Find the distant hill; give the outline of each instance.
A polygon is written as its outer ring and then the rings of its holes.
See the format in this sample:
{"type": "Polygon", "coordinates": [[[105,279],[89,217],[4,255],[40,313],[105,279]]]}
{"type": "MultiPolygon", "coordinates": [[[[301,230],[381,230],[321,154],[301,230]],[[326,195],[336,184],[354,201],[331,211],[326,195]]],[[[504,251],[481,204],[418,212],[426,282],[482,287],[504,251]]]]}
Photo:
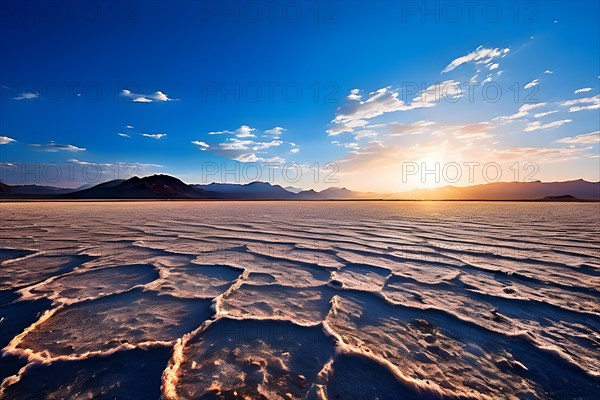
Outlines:
{"type": "Polygon", "coordinates": [[[73,192],[78,189],[71,189],[54,187],[50,186],[30,185],[7,185],[3,183],[0,183],[0,192],[4,195],[13,197],[24,196],[31,196],[35,197],[40,196],[48,196],[59,195],[73,192]]]}
{"type": "Polygon", "coordinates": [[[175,177],[167,175],[153,175],[141,178],[135,177],[125,180],[111,180],[83,190],[57,188],[45,186],[27,185],[10,186],[0,182],[0,197],[10,198],[67,199],[261,199],[306,200],[378,199],[393,200],[496,200],[562,201],[600,200],[600,182],[590,182],[583,180],[559,182],[504,182],[464,187],[448,186],[430,189],[417,189],[403,193],[384,194],[357,192],[346,188],[332,187],[321,191],[305,190],[298,192],[287,190],[281,186],[263,182],[254,182],[246,184],[214,183],[205,185],[187,184],[175,177]]]}
{"type": "Polygon", "coordinates": [[[571,196],[578,199],[600,199],[600,182],[589,182],[581,179],[572,181],[556,182],[542,182],[538,181],[528,182],[502,182],[463,187],[448,186],[430,189],[416,189],[411,191],[394,194],[389,197],[401,199],[434,200],[538,200],[551,197],[562,196],[571,196]]]}
{"type": "Polygon", "coordinates": [[[266,182],[254,182],[246,184],[237,184],[213,183],[206,185],[190,185],[194,188],[219,194],[217,198],[242,199],[291,199],[296,197],[295,193],[288,191],[279,185],[272,185],[266,182]]]}
{"type": "Polygon", "coordinates": [[[292,186],[287,186],[283,188],[290,192],[295,193],[299,193],[301,192],[306,190],[304,189],[292,186]]]}
{"type": "Polygon", "coordinates": [[[383,196],[375,193],[368,193],[358,192],[352,191],[346,188],[331,187],[324,190],[318,192],[314,190],[308,190],[300,192],[297,195],[298,198],[310,200],[340,199],[380,198],[383,196]]]}
{"type": "Polygon", "coordinates": [[[569,195],[563,195],[561,196],[548,196],[543,198],[542,200],[549,201],[572,201],[579,200],[573,196],[569,195]]]}

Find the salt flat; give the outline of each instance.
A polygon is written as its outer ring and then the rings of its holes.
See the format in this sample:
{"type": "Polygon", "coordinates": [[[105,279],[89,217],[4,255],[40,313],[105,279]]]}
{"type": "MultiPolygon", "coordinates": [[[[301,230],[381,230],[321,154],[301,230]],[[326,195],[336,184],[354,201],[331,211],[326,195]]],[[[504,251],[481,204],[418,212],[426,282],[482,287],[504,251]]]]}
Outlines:
{"type": "Polygon", "coordinates": [[[422,399],[434,398],[513,399],[595,399],[600,390],[600,208],[597,203],[400,202],[163,202],[28,202],[0,203],[0,329],[2,396],[9,399],[68,398],[264,398],[268,399],[339,398],[422,399]]]}

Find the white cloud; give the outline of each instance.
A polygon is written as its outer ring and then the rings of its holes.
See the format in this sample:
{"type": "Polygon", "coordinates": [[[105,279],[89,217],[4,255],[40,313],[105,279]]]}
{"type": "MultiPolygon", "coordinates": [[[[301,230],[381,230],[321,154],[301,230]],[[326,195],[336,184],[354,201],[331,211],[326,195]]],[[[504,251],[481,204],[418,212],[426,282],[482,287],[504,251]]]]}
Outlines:
{"type": "Polygon", "coordinates": [[[551,70],[546,70],[545,69],[544,74],[552,74],[555,73],[551,70]]]}
{"type": "Polygon", "coordinates": [[[225,131],[213,131],[206,133],[209,135],[214,135],[229,134],[233,134],[234,132],[227,130],[223,130],[225,131]]]}
{"type": "Polygon", "coordinates": [[[16,140],[6,136],[0,136],[0,145],[9,144],[7,143],[15,142],[16,140]]]}
{"type": "Polygon", "coordinates": [[[406,103],[398,98],[399,92],[388,88],[382,88],[374,92],[370,93],[370,97],[365,101],[352,101],[337,109],[335,118],[330,122],[334,125],[327,131],[329,135],[336,135],[345,132],[352,132],[356,127],[363,126],[367,124],[366,120],[383,114],[389,112],[404,110],[411,108],[406,103]]]}
{"type": "Polygon", "coordinates": [[[534,117],[537,118],[541,118],[545,116],[553,114],[559,112],[556,110],[551,110],[553,111],[549,111],[535,114],[534,117]]]}
{"type": "Polygon", "coordinates": [[[162,138],[167,136],[168,135],[163,133],[151,134],[143,133],[142,136],[155,139],[162,139],[162,138]]]}
{"type": "Polygon", "coordinates": [[[285,161],[283,158],[276,156],[267,158],[259,157],[254,153],[246,153],[248,154],[243,154],[234,158],[233,159],[237,161],[244,162],[262,162],[277,163],[281,163],[285,161]]]}
{"type": "Polygon", "coordinates": [[[161,91],[157,91],[153,93],[148,95],[135,93],[125,89],[121,92],[121,96],[132,99],[133,102],[143,103],[160,102],[172,101],[176,99],[169,98],[166,94],[161,91]]]}
{"type": "MultiPolygon", "coordinates": [[[[286,143],[281,140],[275,140],[264,142],[256,142],[250,138],[239,138],[236,134],[236,137],[230,137],[224,142],[211,145],[207,143],[197,141],[192,143],[202,146],[203,150],[208,149],[213,153],[218,155],[242,162],[281,162],[285,160],[277,155],[267,155],[267,152],[286,143]],[[201,142],[205,145],[200,145],[201,142]]],[[[289,143],[293,148],[297,145],[293,143],[289,143]]],[[[291,151],[292,154],[298,151],[291,151]]]]}
{"type": "Polygon", "coordinates": [[[569,110],[569,112],[574,112],[587,110],[591,110],[600,109],[600,104],[591,104],[593,105],[583,106],[579,106],[571,107],[569,110]]]}
{"type": "Polygon", "coordinates": [[[118,136],[127,138],[131,138],[131,136],[127,135],[129,134],[121,133],[117,133],[118,136]]]}
{"type": "Polygon", "coordinates": [[[290,153],[295,154],[299,152],[301,150],[298,148],[294,148],[290,150],[290,153]]]}
{"type": "Polygon", "coordinates": [[[241,138],[255,137],[257,136],[251,132],[253,132],[257,130],[246,125],[242,125],[235,131],[236,133],[236,137],[241,138]]]}
{"type": "Polygon", "coordinates": [[[357,154],[360,149],[360,145],[359,144],[355,142],[351,142],[343,143],[339,141],[332,141],[331,143],[337,146],[343,147],[349,150],[349,153],[353,153],[357,154]]]}
{"type": "Polygon", "coordinates": [[[30,146],[36,147],[39,151],[50,152],[68,151],[69,152],[79,152],[87,150],[84,148],[69,144],[59,144],[52,141],[47,144],[31,144],[30,146]]]}
{"type": "Polygon", "coordinates": [[[537,86],[539,82],[539,79],[534,79],[534,80],[524,85],[524,87],[523,87],[525,90],[533,87],[537,86]]]}
{"type": "Polygon", "coordinates": [[[249,150],[251,145],[255,143],[251,140],[241,140],[234,138],[232,138],[227,141],[223,143],[220,143],[221,148],[224,150],[249,150]]]}
{"type": "Polygon", "coordinates": [[[265,134],[272,135],[279,137],[286,129],[278,126],[271,129],[267,130],[264,131],[265,134]]]}
{"type": "Polygon", "coordinates": [[[127,125],[126,128],[129,129],[134,129],[134,126],[130,125],[127,125]]]}
{"type": "Polygon", "coordinates": [[[270,142],[258,142],[254,148],[256,150],[266,149],[272,147],[276,147],[282,145],[284,142],[280,140],[274,140],[270,142]]]}
{"type": "Polygon", "coordinates": [[[331,121],[330,128],[326,131],[331,137],[346,132],[354,132],[354,129],[368,124],[367,120],[389,112],[404,111],[435,106],[444,100],[450,101],[455,100],[461,97],[463,92],[458,81],[448,80],[443,82],[432,85],[428,87],[413,98],[409,104],[398,98],[399,91],[388,87],[380,89],[369,94],[369,99],[362,101],[351,101],[336,110],[336,117],[331,121]]]}
{"type": "Polygon", "coordinates": [[[27,91],[22,93],[16,97],[12,98],[15,100],[29,100],[39,98],[39,93],[38,93],[34,91],[27,91]]]}
{"type": "Polygon", "coordinates": [[[542,107],[547,105],[547,103],[529,103],[521,106],[516,113],[509,116],[503,116],[495,118],[493,119],[496,120],[512,120],[522,118],[528,115],[530,111],[537,108],[542,107]]]}
{"type": "Polygon", "coordinates": [[[589,110],[600,109],[600,94],[592,97],[582,98],[565,101],[560,105],[570,107],[568,112],[575,112],[585,110],[589,110]]]}
{"type": "Polygon", "coordinates": [[[360,89],[352,89],[347,97],[347,99],[352,100],[356,100],[356,101],[360,100],[362,96],[360,94],[359,96],[360,89]]]}
{"type": "Polygon", "coordinates": [[[126,169],[131,169],[132,167],[149,168],[161,168],[165,166],[157,164],[150,164],[131,162],[121,162],[105,163],[101,163],[89,162],[76,159],[69,159],[66,163],[84,166],[92,165],[101,166],[111,167],[116,166],[124,167],[126,169]]]}
{"type": "Polygon", "coordinates": [[[575,94],[583,93],[588,92],[593,90],[592,88],[588,87],[584,88],[583,88],[575,90],[574,93],[575,94]]]}
{"type": "Polygon", "coordinates": [[[452,80],[448,80],[443,82],[432,85],[428,87],[413,99],[411,104],[411,108],[433,107],[443,100],[456,100],[462,96],[463,92],[459,82],[452,80]]]}
{"type": "Polygon", "coordinates": [[[498,64],[493,62],[494,61],[505,56],[511,49],[506,48],[502,49],[498,48],[490,49],[492,48],[484,48],[483,46],[479,46],[476,50],[464,56],[458,57],[447,65],[442,71],[443,74],[451,71],[463,64],[473,62],[476,64],[483,64],[490,70],[498,68],[498,64]]]}
{"type": "Polygon", "coordinates": [[[206,142],[195,140],[196,141],[192,141],[191,143],[199,147],[200,150],[204,151],[210,147],[206,142]]]}
{"type": "MultiPolygon", "coordinates": [[[[279,147],[286,143],[292,147],[296,147],[296,143],[286,142],[279,139],[280,135],[287,130],[279,125],[271,129],[261,131],[265,134],[260,136],[270,140],[264,141],[256,141],[258,129],[243,125],[233,131],[228,130],[208,132],[209,135],[230,135],[224,141],[206,142],[196,141],[192,143],[202,147],[202,150],[207,150],[217,155],[243,162],[281,162],[286,160],[275,154],[268,154],[274,152],[274,149],[279,147]]],[[[299,150],[289,152],[296,154],[299,150]]]]}
{"type": "Polygon", "coordinates": [[[526,128],[523,130],[526,132],[530,132],[538,130],[550,129],[564,125],[564,124],[572,122],[572,120],[568,119],[564,120],[560,120],[551,122],[546,124],[542,124],[538,121],[535,121],[527,124],[526,128]]]}
{"type": "Polygon", "coordinates": [[[355,136],[354,136],[356,140],[361,140],[359,139],[374,137],[378,135],[378,133],[372,130],[368,129],[362,129],[364,130],[357,131],[355,132],[355,136]]]}
{"type": "Polygon", "coordinates": [[[591,133],[578,135],[574,137],[568,137],[557,140],[558,143],[577,144],[585,144],[600,143],[600,131],[596,131],[591,133]]]}

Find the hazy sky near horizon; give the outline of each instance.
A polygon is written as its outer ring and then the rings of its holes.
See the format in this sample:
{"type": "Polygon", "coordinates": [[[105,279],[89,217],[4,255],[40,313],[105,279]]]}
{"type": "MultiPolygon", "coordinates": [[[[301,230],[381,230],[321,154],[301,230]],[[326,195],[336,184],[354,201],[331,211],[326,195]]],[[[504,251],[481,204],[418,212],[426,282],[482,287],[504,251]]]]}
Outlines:
{"type": "Polygon", "coordinates": [[[191,183],[222,181],[246,183],[254,179],[307,188],[342,186],[357,190],[388,192],[423,187],[534,179],[546,181],[575,179],[600,180],[599,142],[600,138],[600,7],[598,1],[448,2],[380,1],[217,1],[27,2],[5,1],[0,4],[0,163],[0,177],[4,182],[76,186],[135,174],[168,173],[191,183]]]}

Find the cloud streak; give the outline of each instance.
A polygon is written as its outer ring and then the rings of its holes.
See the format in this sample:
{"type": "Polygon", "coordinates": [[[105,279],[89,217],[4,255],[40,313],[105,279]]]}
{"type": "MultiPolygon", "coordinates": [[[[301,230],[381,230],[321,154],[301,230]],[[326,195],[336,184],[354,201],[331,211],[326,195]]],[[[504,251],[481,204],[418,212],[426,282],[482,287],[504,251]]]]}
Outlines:
{"type": "Polygon", "coordinates": [[[533,131],[549,129],[559,127],[567,123],[569,123],[573,121],[569,119],[564,119],[566,120],[559,120],[551,122],[546,124],[542,124],[538,121],[535,121],[527,124],[526,128],[523,130],[526,132],[533,132],[533,131]]]}
{"type": "Polygon", "coordinates": [[[0,145],[4,145],[12,142],[16,142],[16,140],[12,138],[5,136],[0,136],[0,145]]]}
{"type": "Polygon", "coordinates": [[[166,102],[171,101],[177,100],[178,99],[169,98],[166,94],[161,91],[157,91],[151,94],[146,95],[132,92],[126,89],[121,91],[121,96],[131,99],[133,102],[138,103],[166,102]]]}
{"type": "Polygon", "coordinates": [[[167,134],[161,133],[154,134],[142,133],[141,136],[142,136],[154,139],[159,140],[167,136],[167,134]]]}
{"type": "Polygon", "coordinates": [[[13,98],[15,100],[29,100],[36,99],[40,97],[38,92],[32,91],[26,91],[13,98]]]}
{"type": "Polygon", "coordinates": [[[493,70],[498,68],[498,64],[494,62],[496,60],[505,56],[511,50],[507,48],[502,49],[498,48],[484,48],[483,46],[479,46],[476,50],[465,55],[457,58],[452,61],[442,70],[442,74],[447,73],[466,63],[474,63],[478,65],[482,65],[489,70],[493,70]]]}
{"type": "MultiPolygon", "coordinates": [[[[356,99],[359,97],[354,95],[355,100],[351,100],[343,106],[338,109],[334,118],[330,123],[330,128],[326,131],[331,137],[346,132],[350,133],[354,132],[356,128],[362,127],[368,124],[368,120],[382,115],[388,113],[433,107],[437,105],[444,100],[450,101],[458,99],[462,96],[463,92],[459,82],[452,80],[448,80],[429,86],[418,94],[409,102],[399,99],[399,90],[388,87],[380,89],[369,94],[369,98],[363,101],[356,99]]],[[[354,89],[348,99],[356,91],[354,89]]]]}
{"type": "Polygon", "coordinates": [[[30,146],[35,147],[38,151],[49,152],[59,152],[63,151],[70,152],[81,152],[87,150],[84,148],[69,144],[59,144],[53,141],[52,141],[47,144],[30,144],[30,146]]]}
{"type": "Polygon", "coordinates": [[[600,131],[596,131],[591,133],[578,135],[574,137],[566,137],[555,141],[559,143],[574,144],[587,144],[600,143],[600,131]]]}

